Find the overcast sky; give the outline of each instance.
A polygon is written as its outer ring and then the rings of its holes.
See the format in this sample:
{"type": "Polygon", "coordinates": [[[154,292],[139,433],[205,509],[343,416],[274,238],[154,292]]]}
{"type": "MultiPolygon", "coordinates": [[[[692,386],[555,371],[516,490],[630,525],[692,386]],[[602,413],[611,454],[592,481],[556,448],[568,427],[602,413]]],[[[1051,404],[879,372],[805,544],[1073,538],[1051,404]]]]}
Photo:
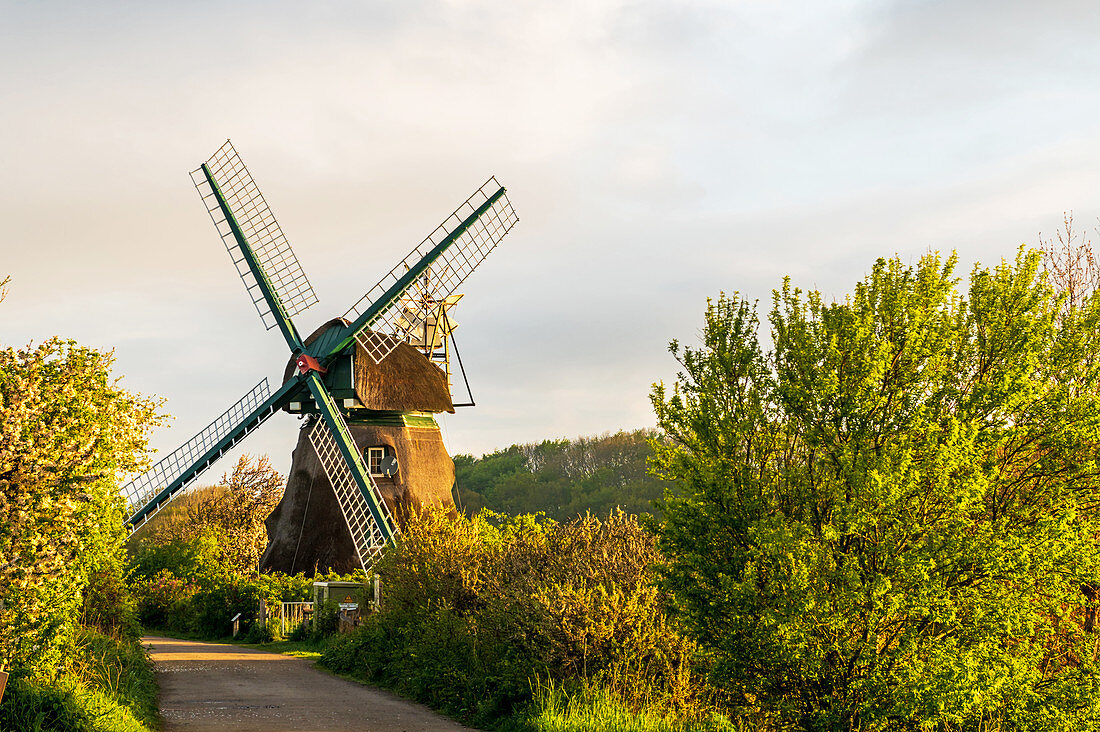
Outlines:
{"type": "MultiPolygon", "coordinates": [[[[1085,2],[562,2],[13,2],[0,0],[0,273],[13,276],[8,298],[0,307],[0,344],[17,346],[58,334],[115,353],[125,387],[166,398],[173,422],[154,437],[155,447],[169,450],[199,430],[265,376],[277,382],[288,354],[278,331],[264,331],[187,175],[230,137],[254,174],[322,301],[296,320],[303,333],[342,313],[492,173],[507,187],[521,222],[463,287],[456,335],[478,405],[441,420],[451,453],[481,453],[522,442],[653,425],[649,385],[675,376],[667,341],[695,342],[707,297],[736,290],[767,305],[782,277],[842,297],[878,257],[958,249],[965,273],[974,261],[993,263],[1055,231],[1067,209],[1092,232],[1100,212],[1100,6],[1085,2]]],[[[286,470],[298,423],[284,414],[244,444],[286,470]]]]}

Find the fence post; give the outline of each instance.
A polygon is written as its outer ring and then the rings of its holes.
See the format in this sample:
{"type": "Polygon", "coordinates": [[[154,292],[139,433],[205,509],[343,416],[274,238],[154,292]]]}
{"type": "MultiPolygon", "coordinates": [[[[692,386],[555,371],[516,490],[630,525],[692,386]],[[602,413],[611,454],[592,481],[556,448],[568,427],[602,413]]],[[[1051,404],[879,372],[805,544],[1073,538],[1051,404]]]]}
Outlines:
{"type": "Polygon", "coordinates": [[[380,582],[380,575],[376,573],[373,576],[373,609],[377,612],[380,608],[381,591],[380,582]]]}

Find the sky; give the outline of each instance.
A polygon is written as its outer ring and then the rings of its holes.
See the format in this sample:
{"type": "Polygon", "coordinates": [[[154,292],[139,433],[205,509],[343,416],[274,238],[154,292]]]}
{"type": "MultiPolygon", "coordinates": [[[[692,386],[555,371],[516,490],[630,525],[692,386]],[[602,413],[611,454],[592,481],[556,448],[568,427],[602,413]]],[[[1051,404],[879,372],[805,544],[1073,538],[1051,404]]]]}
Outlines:
{"type": "MultiPolygon", "coordinates": [[[[277,331],[265,332],[187,175],[229,138],[251,169],[321,301],[295,320],[303,334],[343,312],[492,174],[506,187],[520,223],[463,286],[456,336],[477,405],[440,420],[450,452],[480,454],[518,443],[653,426],[650,385],[676,378],[667,342],[697,343],[707,298],[736,292],[767,307],[783,277],[841,299],[882,255],[913,261],[929,250],[958,251],[963,274],[976,262],[994,264],[1055,234],[1066,211],[1092,236],[1100,213],[1100,7],[1092,3],[1003,0],[782,2],[409,0],[405,2],[0,2],[0,273],[13,279],[0,308],[0,346],[18,346],[58,335],[116,354],[115,370],[127,389],[161,397],[173,419],[153,436],[152,446],[167,452],[200,430],[266,376],[276,385],[289,354],[277,331]]],[[[287,470],[299,424],[280,414],[241,446],[287,470]]]]}

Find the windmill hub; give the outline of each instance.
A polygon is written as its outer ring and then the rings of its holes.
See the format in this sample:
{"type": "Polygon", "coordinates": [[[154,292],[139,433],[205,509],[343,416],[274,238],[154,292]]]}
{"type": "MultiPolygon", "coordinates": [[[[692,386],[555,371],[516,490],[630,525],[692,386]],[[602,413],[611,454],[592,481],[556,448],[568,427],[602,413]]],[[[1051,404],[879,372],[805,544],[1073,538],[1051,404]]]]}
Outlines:
{"type": "Polygon", "coordinates": [[[321,374],[326,374],[327,370],[313,357],[307,354],[300,354],[296,360],[296,365],[299,369],[299,373],[303,375],[310,371],[315,371],[321,374]]]}

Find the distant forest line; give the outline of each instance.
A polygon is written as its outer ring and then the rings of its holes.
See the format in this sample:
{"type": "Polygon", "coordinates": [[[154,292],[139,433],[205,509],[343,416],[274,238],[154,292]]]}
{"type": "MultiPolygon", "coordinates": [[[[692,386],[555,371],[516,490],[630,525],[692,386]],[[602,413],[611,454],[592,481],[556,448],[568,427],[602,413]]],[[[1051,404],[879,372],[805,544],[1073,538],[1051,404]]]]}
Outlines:
{"type": "Polygon", "coordinates": [[[631,514],[656,513],[654,502],[662,496],[665,483],[648,474],[647,462],[652,454],[650,440],[658,438],[659,432],[651,428],[516,445],[479,457],[461,454],[454,457],[456,476],[455,499],[460,509],[471,517],[483,508],[513,515],[542,512],[554,520],[564,520],[589,512],[604,518],[617,507],[631,514]]]}

